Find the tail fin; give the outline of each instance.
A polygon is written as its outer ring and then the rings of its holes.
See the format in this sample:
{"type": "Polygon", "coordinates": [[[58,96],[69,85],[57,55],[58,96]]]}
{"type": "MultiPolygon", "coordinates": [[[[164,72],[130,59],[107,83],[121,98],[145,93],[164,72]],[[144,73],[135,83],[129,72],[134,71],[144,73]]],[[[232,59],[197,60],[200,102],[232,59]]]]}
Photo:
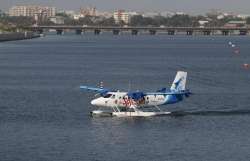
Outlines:
{"type": "Polygon", "coordinates": [[[173,90],[179,91],[181,90],[185,90],[187,76],[187,72],[179,71],[178,71],[176,75],[175,79],[170,89],[173,90]]]}

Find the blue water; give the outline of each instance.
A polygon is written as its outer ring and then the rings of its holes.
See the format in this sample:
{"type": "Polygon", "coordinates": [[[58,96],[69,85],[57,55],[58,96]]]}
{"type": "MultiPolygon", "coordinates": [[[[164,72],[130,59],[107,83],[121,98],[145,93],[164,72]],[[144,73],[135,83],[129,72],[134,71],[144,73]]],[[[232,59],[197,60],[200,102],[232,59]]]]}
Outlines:
{"type": "Polygon", "coordinates": [[[128,35],[116,36],[105,34],[97,36],[89,34],[80,36],[68,34],[63,36],[49,35],[44,38],[21,41],[0,43],[0,161],[25,161],[29,160],[40,161],[75,161],[82,160],[109,161],[167,160],[176,161],[198,161],[202,160],[211,161],[230,161],[249,160],[250,156],[250,82],[250,69],[243,69],[243,63],[250,63],[250,37],[239,37],[173,36],[162,35],[154,36],[146,35],[132,36],[128,35]],[[88,113],[95,108],[89,104],[94,94],[81,92],[78,85],[98,85],[100,81],[104,81],[104,86],[115,89],[132,90],[155,91],[163,87],[170,87],[177,70],[184,70],[188,72],[188,78],[187,87],[195,94],[181,103],[162,107],[165,111],[174,111],[173,115],[164,117],[142,118],[91,118],[88,113]],[[233,49],[227,44],[231,40],[240,50],[240,54],[234,54],[233,49]]]}

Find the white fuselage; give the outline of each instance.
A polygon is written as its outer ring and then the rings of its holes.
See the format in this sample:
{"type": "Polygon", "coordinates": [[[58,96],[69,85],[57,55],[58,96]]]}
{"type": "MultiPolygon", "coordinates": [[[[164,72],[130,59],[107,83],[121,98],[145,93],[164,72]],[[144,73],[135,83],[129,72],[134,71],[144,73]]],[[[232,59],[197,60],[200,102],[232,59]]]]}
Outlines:
{"type": "Polygon", "coordinates": [[[166,103],[168,99],[168,96],[160,95],[147,95],[140,99],[141,100],[136,101],[132,99],[127,96],[127,92],[109,92],[106,96],[97,98],[91,101],[91,104],[96,106],[105,107],[112,107],[110,108],[117,107],[129,107],[133,106],[142,107],[148,107],[162,105],[166,103]]]}

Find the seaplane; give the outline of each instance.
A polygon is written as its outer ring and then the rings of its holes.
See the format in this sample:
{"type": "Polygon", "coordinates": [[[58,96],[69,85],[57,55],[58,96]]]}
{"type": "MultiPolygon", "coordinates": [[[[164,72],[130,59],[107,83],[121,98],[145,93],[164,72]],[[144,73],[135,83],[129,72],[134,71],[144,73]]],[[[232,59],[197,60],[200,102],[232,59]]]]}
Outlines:
{"type": "Polygon", "coordinates": [[[187,72],[182,71],[178,71],[174,80],[169,90],[165,87],[155,92],[150,92],[134,91],[124,92],[117,90],[112,90],[105,88],[101,85],[100,87],[80,86],[80,90],[92,91],[98,93],[95,95],[100,97],[91,100],[91,105],[99,107],[100,109],[92,111],[91,114],[93,116],[105,116],[128,117],[147,117],[172,114],[170,112],[161,110],[160,106],[164,105],[177,103],[183,100],[192,93],[186,88],[187,72]],[[145,111],[145,109],[150,108],[155,109],[152,111],[145,111]],[[109,109],[110,110],[104,110],[100,108],[109,109]]]}

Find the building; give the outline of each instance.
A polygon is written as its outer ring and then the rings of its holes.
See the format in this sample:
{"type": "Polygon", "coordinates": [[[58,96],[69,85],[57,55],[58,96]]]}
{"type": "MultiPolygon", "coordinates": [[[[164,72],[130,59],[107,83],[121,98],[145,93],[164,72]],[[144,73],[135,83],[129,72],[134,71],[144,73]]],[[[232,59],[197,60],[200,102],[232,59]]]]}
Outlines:
{"type": "Polygon", "coordinates": [[[203,26],[207,24],[208,23],[210,22],[207,20],[199,20],[198,22],[200,26],[203,26]]]}
{"type": "Polygon", "coordinates": [[[180,16],[184,15],[188,15],[186,13],[182,12],[175,12],[175,15],[180,15],[180,16]]]}
{"type": "Polygon", "coordinates": [[[240,18],[245,20],[246,19],[249,17],[250,17],[250,15],[246,14],[241,14],[237,15],[237,18],[240,18]]]}
{"type": "Polygon", "coordinates": [[[87,16],[96,16],[96,8],[94,7],[88,7],[86,8],[80,8],[80,15],[83,15],[84,17],[87,16]]]}
{"type": "Polygon", "coordinates": [[[62,25],[64,24],[64,17],[58,16],[53,16],[55,17],[50,17],[49,20],[55,24],[62,25]]]}
{"type": "Polygon", "coordinates": [[[56,12],[56,8],[54,7],[48,7],[44,6],[46,7],[40,6],[14,6],[9,9],[9,15],[12,16],[20,16],[35,17],[39,15],[42,15],[44,17],[51,17],[55,16],[56,12]]]}
{"type": "Polygon", "coordinates": [[[242,27],[246,26],[246,21],[231,21],[227,22],[224,26],[225,27],[242,27]]]}
{"type": "Polygon", "coordinates": [[[80,8],[80,10],[79,14],[74,14],[73,17],[74,20],[80,20],[78,19],[83,18],[87,16],[93,16],[93,17],[97,16],[97,11],[95,7],[88,7],[84,8],[80,8]]]}
{"type": "Polygon", "coordinates": [[[113,13],[109,12],[105,12],[97,11],[96,15],[100,17],[109,18],[113,17],[113,13]]]}
{"type": "Polygon", "coordinates": [[[74,15],[73,16],[74,21],[75,20],[79,20],[80,18],[84,18],[85,16],[81,14],[76,14],[74,15]]]}
{"type": "Polygon", "coordinates": [[[137,13],[135,12],[127,12],[124,10],[118,10],[113,13],[113,17],[115,21],[115,23],[120,24],[118,23],[125,22],[123,23],[128,24],[130,22],[130,18],[135,15],[137,15],[137,13]]]}
{"type": "Polygon", "coordinates": [[[146,12],[141,15],[144,17],[146,17],[153,18],[157,16],[160,16],[160,13],[158,12],[146,12]]]}
{"type": "Polygon", "coordinates": [[[69,17],[72,18],[73,18],[76,13],[74,12],[76,11],[70,10],[57,10],[56,13],[60,15],[64,15],[69,17]]]}
{"type": "Polygon", "coordinates": [[[160,13],[160,16],[167,17],[171,17],[175,15],[175,13],[173,12],[168,11],[164,11],[160,13]]]}

